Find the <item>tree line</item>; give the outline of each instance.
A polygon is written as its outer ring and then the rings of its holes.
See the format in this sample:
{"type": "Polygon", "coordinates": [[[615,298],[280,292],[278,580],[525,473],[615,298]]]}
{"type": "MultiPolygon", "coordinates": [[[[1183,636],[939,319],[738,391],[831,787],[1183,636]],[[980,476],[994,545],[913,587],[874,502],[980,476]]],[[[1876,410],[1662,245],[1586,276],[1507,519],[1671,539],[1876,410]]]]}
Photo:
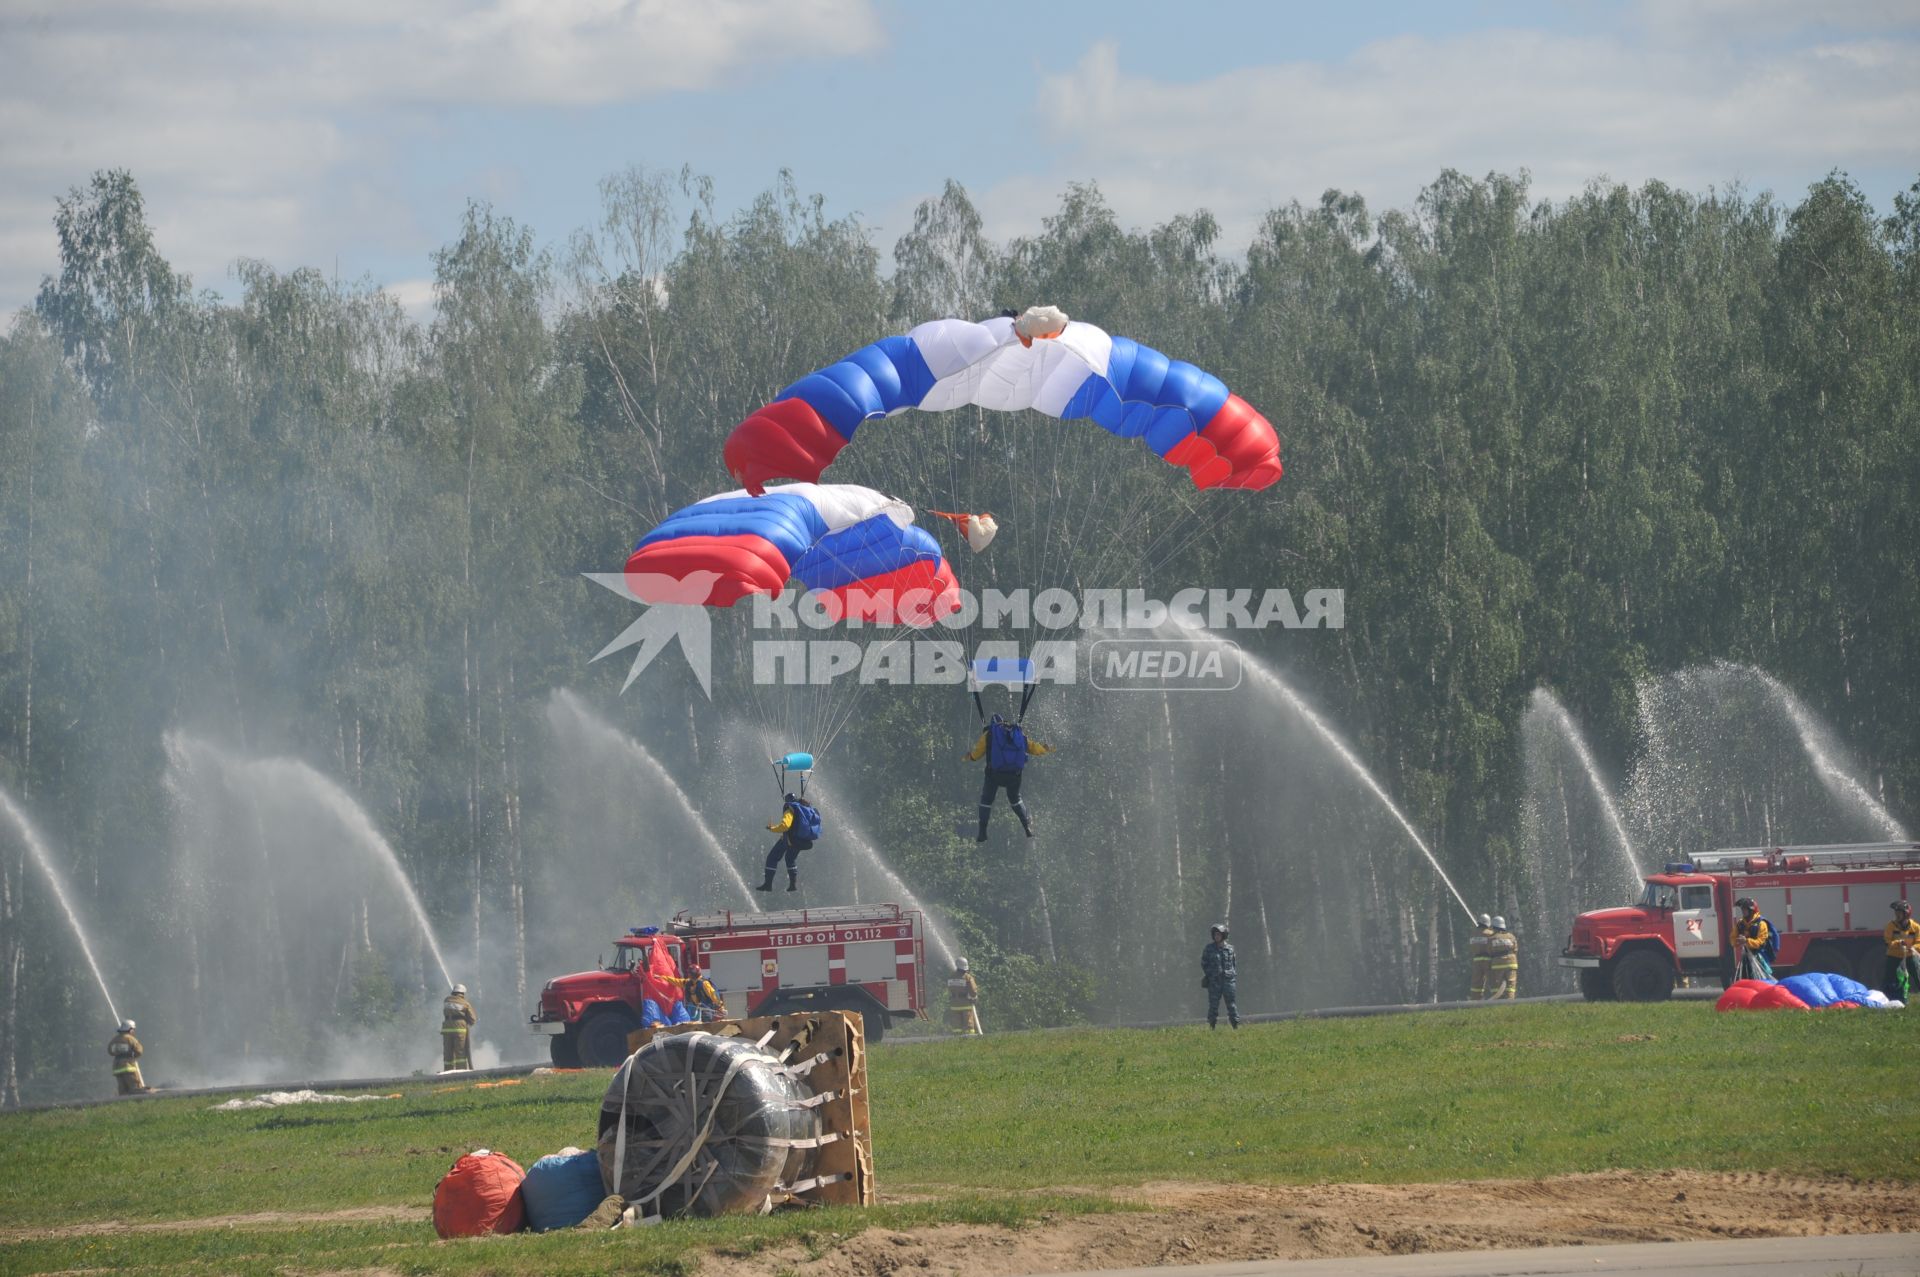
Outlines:
{"type": "MultiPolygon", "coordinates": [[[[125,964],[160,944],[170,822],[160,738],[181,726],[314,762],[355,793],[403,854],[449,943],[498,961],[497,999],[522,1005],[550,972],[525,969],[528,870],[565,832],[542,797],[540,712],[556,687],[589,688],[613,720],[695,778],[728,720],[789,716],[777,692],[719,680],[710,702],[684,677],[656,668],[618,699],[619,671],[586,663],[632,611],[579,576],[616,568],[637,536],[675,507],[727,487],[719,443],[738,420],[802,373],[921,320],[1046,302],[1212,370],[1276,424],[1288,473],[1265,495],[1198,494],[1131,443],[1039,419],[890,422],[865,434],[828,476],[899,491],[921,508],[994,508],[1008,526],[994,556],[951,551],[963,584],[1327,586],[1346,591],[1343,630],[1247,638],[1335,720],[1472,900],[1519,905],[1527,880],[1517,726],[1532,688],[1551,686],[1619,772],[1638,750],[1635,686],[1652,675],[1723,656],[1760,665],[1797,690],[1870,765],[1868,784],[1895,813],[1920,811],[1920,502],[1920,183],[1882,216],[1837,172],[1800,197],[1596,183],[1567,201],[1534,201],[1524,175],[1442,173],[1409,208],[1375,212],[1353,192],[1273,209],[1248,244],[1227,244],[1204,209],[1145,230],[1124,228],[1095,186],[1071,186],[1037,235],[995,243],[959,184],[926,201],[890,253],[784,176],[745,209],[723,214],[698,176],[633,169],[603,183],[603,219],[555,245],[480,202],[435,259],[432,315],[418,321],[369,284],[239,261],[230,298],[195,289],[154,240],[134,177],[106,171],[56,203],[59,265],[0,341],[0,779],[52,836],[84,903],[125,964]]],[[[1183,1015],[1206,922],[1228,915],[1271,1005],[1451,996],[1462,922],[1378,812],[1273,720],[1222,707],[1053,696],[1033,722],[1073,746],[1036,766],[1042,849],[974,846],[954,826],[972,813],[971,710],[951,688],[862,694],[834,779],[904,877],[950,921],[1014,1021],[1183,1015]]],[[[12,836],[0,857],[5,1098],[92,1060],[105,1036],[87,978],[12,836]]],[[[1528,937],[1536,982],[1559,935],[1528,937]]]]}

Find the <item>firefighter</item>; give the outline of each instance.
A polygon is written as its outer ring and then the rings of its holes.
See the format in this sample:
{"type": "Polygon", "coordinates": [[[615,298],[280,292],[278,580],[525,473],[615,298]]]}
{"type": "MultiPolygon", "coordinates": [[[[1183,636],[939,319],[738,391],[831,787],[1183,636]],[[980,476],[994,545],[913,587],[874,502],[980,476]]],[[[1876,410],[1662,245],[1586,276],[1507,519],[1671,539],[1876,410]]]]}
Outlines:
{"type": "Polygon", "coordinates": [[[441,1029],[443,1048],[443,1071],[472,1069],[469,1044],[471,1030],[477,1023],[475,1012],[467,997],[467,990],[465,984],[455,983],[443,1004],[443,1023],[441,1029]]]}
{"type": "Polygon", "coordinates": [[[1496,916],[1491,920],[1492,932],[1486,942],[1489,957],[1488,982],[1484,995],[1485,1000],[1511,1000],[1517,996],[1518,959],[1516,938],[1508,929],[1504,916],[1496,916]]]}
{"type": "Polygon", "coordinates": [[[1478,1001],[1485,999],[1488,973],[1491,957],[1489,942],[1494,933],[1491,915],[1483,913],[1478,916],[1478,927],[1469,940],[1469,952],[1472,970],[1470,1000],[1478,1001]]]}
{"type": "Polygon", "coordinates": [[[109,1041],[108,1048],[118,1094],[122,1096],[147,1092],[151,1089],[145,1086],[138,1061],[145,1052],[134,1034],[135,1022],[129,1018],[118,1023],[116,1034],[109,1041]]]}
{"type": "Polygon", "coordinates": [[[811,848],[822,832],[823,822],[817,809],[802,797],[792,792],[783,795],[783,809],[779,818],[767,825],[767,830],[780,834],[765,860],[763,881],[756,889],[763,892],[772,890],[777,867],[784,857],[788,878],[787,892],[797,891],[797,859],[800,852],[811,848]]]}
{"type": "Polygon", "coordinates": [[[1884,929],[1886,952],[1884,967],[1883,991],[1890,1000],[1909,1002],[1920,993],[1920,923],[1913,918],[1911,903],[1903,899],[1892,903],[1893,919],[1884,929]],[[1901,988],[1903,975],[1907,987],[1901,988]]]}
{"type": "Polygon", "coordinates": [[[1773,979],[1771,964],[1777,954],[1778,935],[1768,920],[1758,912],[1757,902],[1752,897],[1742,897],[1734,902],[1742,915],[1734,924],[1731,939],[1735,955],[1735,979],[1755,978],[1769,981],[1773,979]]]}
{"type": "Polygon", "coordinates": [[[954,972],[947,982],[948,1006],[946,1017],[948,1028],[956,1032],[969,1035],[982,1035],[982,1030],[977,1013],[978,985],[970,972],[968,959],[963,956],[957,959],[954,972]]]}
{"type": "Polygon", "coordinates": [[[1007,721],[996,712],[966,757],[966,761],[978,761],[984,756],[987,762],[978,809],[977,842],[985,842],[993,801],[997,793],[1003,790],[1027,837],[1033,837],[1032,818],[1020,794],[1024,767],[1029,756],[1042,756],[1053,751],[1052,747],[1027,737],[1020,723],[1007,721]]]}
{"type": "Polygon", "coordinates": [[[1202,950],[1201,961],[1203,975],[1202,986],[1208,993],[1207,1019],[1210,1028],[1216,1028],[1220,1004],[1224,999],[1231,1028],[1237,1030],[1239,1023],[1237,1009],[1237,972],[1235,950],[1228,940],[1228,926],[1223,922],[1210,928],[1210,943],[1202,950]]]}
{"type": "Polygon", "coordinates": [[[728,1011],[724,1001],[706,973],[696,968],[685,985],[685,1000],[698,1020],[711,1021],[727,1018],[728,1011]]]}

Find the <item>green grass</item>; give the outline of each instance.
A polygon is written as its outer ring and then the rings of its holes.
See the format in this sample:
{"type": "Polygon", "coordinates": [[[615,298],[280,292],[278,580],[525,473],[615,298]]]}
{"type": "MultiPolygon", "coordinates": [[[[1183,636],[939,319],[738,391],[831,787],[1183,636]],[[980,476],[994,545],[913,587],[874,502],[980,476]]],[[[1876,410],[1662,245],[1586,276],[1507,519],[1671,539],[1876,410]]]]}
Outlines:
{"type": "MultiPolygon", "coordinates": [[[[631,1233],[437,1243],[424,1223],[345,1223],[291,1230],[261,1227],[22,1241],[0,1247],[0,1272],[139,1266],[184,1272],[385,1267],[407,1272],[685,1272],[699,1250],[719,1243],[738,1250],[794,1239],[822,1245],[858,1227],[968,1220],[1016,1226],[1041,1214],[1111,1208],[1101,1195],[1045,1192],[1167,1179],[1286,1182],[1426,1180],[1544,1175],[1611,1168],[1785,1171],[1913,1181],[1908,1100],[1920,1020],[1906,1014],[1722,1015],[1695,1003],[1647,1006],[1552,1005],[1223,1029],[1087,1030],[878,1046],[871,1055],[876,1164],[882,1192],[917,1191],[930,1199],[869,1212],[821,1212],[677,1224],[631,1233]]],[[[218,1113],[204,1097],[0,1116],[0,1229],[392,1205],[425,1209],[436,1180],[461,1151],[498,1147],[525,1163],[568,1144],[588,1145],[606,1073],[535,1078],[492,1090],[407,1086],[403,1098],[361,1105],[218,1113]]]]}

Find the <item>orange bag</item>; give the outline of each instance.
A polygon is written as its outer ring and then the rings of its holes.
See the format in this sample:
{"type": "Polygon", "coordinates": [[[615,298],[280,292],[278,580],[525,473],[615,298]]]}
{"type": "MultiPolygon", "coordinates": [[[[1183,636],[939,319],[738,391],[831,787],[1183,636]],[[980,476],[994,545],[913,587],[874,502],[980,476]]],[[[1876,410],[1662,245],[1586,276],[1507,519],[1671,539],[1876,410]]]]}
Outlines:
{"type": "Polygon", "coordinates": [[[521,1188],[526,1172],[512,1159],[501,1153],[480,1149],[459,1158],[435,1188],[432,1218],[439,1237],[446,1238],[516,1232],[524,1226],[525,1211],[521,1188]]]}

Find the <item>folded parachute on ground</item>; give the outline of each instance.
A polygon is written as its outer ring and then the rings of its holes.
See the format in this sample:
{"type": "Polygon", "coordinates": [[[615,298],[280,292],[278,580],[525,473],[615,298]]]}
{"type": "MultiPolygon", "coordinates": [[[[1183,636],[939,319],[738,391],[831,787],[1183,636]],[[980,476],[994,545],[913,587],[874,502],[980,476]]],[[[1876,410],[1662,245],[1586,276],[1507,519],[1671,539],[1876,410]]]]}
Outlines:
{"type": "Polygon", "coordinates": [[[1278,439],[1269,421],[1211,374],[1125,337],[1111,335],[1092,324],[1073,322],[1053,307],[1034,307],[1020,317],[974,322],[953,318],[925,322],[903,335],[886,337],[796,381],[734,428],[723,448],[726,469],[751,493],[775,478],[815,481],[865,421],[914,409],[940,411],[971,405],[1002,411],[1034,410],[1063,420],[1088,419],[1114,435],[1139,439],[1167,463],[1187,467],[1196,487],[1266,488],[1282,476],[1278,439]]]}
{"type": "Polygon", "coordinates": [[[1890,1004],[1883,994],[1847,977],[1823,972],[1812,972],[1786,978],[1778,982],[1750,979],[1736,981],[1717,1000],[1716,1009],[1721,1011],[1740,1010],[1869,1008],[1885,1008],[1890,1004]]]}
{"type": "Polygon", "coordinates": [[[719,494],[674,512],[639,542],[624,567],[627,585],[641,601],[726,607],[753,593],[779,594],[790,578],[798,580],[834,619],[852,618],[883,625],[902,624],[925,628],[959,607],[958,585],[933,536],[913,523],[913,511],[903,503],[862,486],[794,483],[753,495],[743,490],[719,494]]]}

